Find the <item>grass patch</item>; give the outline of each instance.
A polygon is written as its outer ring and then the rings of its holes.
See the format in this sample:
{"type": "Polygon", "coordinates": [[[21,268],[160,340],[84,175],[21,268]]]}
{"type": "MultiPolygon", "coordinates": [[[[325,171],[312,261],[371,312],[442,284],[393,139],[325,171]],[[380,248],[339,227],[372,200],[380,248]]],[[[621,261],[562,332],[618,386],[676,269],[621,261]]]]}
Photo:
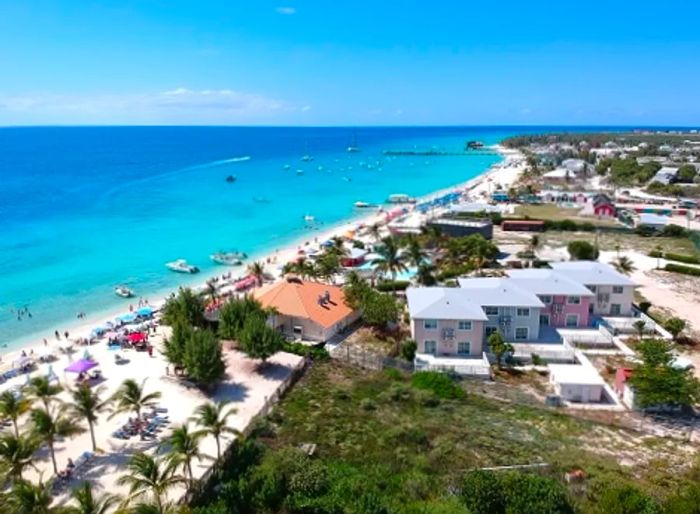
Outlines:
{"type": "Polygon", "coordinates": [[[456,399],[464,397],[464,390],[455,383],[455,379],[448,375],[443,373],[428,371],[418,372],[413,374],[411,381],[412,386],[418,389],[430,391],[440,398],[447,399],[456,399]]]}
{"type": "Polygon", "coordinates": [[[571,220],[579,223],[588,222],[598,226],[612,227],[619,226],[615,220],[607,219],[599,219],[595,217],[580,216],[581,208],[564,208],[554,204],[543,204],[539,205],[518,205],[515,209],[515,215],[528,218],[555,221],[571,220]]]}

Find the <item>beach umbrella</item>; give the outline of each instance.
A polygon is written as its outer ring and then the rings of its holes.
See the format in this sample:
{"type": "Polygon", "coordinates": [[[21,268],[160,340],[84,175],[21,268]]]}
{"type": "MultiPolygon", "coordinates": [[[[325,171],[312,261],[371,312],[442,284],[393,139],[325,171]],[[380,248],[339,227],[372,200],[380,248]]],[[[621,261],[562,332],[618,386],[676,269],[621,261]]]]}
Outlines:
{"type": "Polygon", "coordinates": [[[151,306],[145,306],[140,308],[136,311],[139,316],[145,317],[150,316],[153,314],[154,310],[151,306]]]}
{"type": "Polygon", "coordinates": [[[137,314],[133,313],[127,313],[125,314],[120,316],[116,318],[117,321],[123,323],[131,323],[135,321],[137,317],[137,314]]]}
{"type": "Polygon", "coordinates": [[[129,334],[127,337],[128,340],[133,343],[141,342],[145,341],[146,337],[145,333],[139,332],[134,332],[136,333],[129,334]]]}
{"type": "Polygon", "coordinates": [[[74,362],[63,370],[67,372],[80,373],[84,373],[93,368],[99,365],[98,363],[92,360],[86,359],[81,359],[74,362]]]}

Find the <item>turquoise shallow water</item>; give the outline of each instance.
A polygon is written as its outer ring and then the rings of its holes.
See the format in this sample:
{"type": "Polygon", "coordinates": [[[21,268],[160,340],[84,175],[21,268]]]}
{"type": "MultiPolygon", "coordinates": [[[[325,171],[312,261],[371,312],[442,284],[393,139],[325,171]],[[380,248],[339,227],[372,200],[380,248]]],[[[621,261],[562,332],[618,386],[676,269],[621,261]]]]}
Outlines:
{"type": "Polygon", "coordinates": [[[188,278],[168,271],[163,263],[182,257],[207,272],[216,266],[207,258],[214,250],[237,248],[252,254],[271,250],[310,234],[302,217],[308,214],[327,226],[352,216],[354,201],[383,202],[391,192],[420,195],[470,179],[500,159],[496,156],[448,157],[384,157],[384,149],[436,148],[459,151],[470,138],[495,143],[515,131],[507,128],[280,128],[132,127],[112,128],[0,128],[0,343],[15,345],[29,337],[46,336],[76,321],[76,312],[93,313],[129,304],[112,293],[115,284],[126,283],[140,294],[179,286],[188,278]],[[355,135],[362,152],[349,153],[345,150],[355,135]],[[17,320],[16,309],[28,306],[32,316],[17,320]],[[306,151],[316,158],[308,164],[299,159],[306,151]],[[236,175],[236,183],[225,182],[226,175],[236,175]]]}

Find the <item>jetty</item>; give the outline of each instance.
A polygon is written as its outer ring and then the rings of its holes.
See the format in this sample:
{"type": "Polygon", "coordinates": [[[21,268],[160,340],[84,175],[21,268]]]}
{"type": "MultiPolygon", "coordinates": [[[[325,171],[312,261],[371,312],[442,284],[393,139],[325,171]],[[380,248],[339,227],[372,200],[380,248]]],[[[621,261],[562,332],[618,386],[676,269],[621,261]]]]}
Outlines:
{"type": "Polygon", "coordinates": [[[383,155],[394,156],[434,156],[438,157],[443,156],[461,156],[465,157],[476,156],[494,156],[499,154],[498,152],[491,150],[479,150],[457,151],[451,151],[430,149],[426,150],[399,150],[388,149],[383,151],[383,155]]]}

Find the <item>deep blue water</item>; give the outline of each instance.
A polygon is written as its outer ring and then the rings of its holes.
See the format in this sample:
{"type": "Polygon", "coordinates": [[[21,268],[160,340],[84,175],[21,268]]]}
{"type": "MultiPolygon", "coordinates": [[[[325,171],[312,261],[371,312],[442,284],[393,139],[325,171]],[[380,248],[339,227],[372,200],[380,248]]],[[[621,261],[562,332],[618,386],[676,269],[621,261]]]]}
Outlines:
{"type": "Polygon", "coordinates": [[[420,195],[467,180],[500,159],[495,156],[449,157],[383,157],[383,149],[436,147],[461,151],[466,140],[478,139],[492,144],[517,131],[509,128],[248,128],[187,127],[105,127],[53,128],[0,128],[0,345],[36,335],[42,337],[75,322],[76,312],[93,313],[129,303],[113,295],[113,286],[124,282],[141,295],[182,284],[186,277],[167,271],[163,263],[182,257],[206,271],[214,267],[207,256],[216,250],[237,248],[252,254],[272,250],[310,233],[303,219],[308,213],[327,226],[354,215],[354,201],[381,202],[392,192],[420,195]],[[18,320],[12,310],[28,304],[32,317],[18,320]],[[355,134],[361,150],[358,154],[345,152],[355,134]],[[316,157],[312,163],[300,162],[306,151],[316,157]],[[234,184],[224,182],[229,173],[238,177],[234,184]]]}

